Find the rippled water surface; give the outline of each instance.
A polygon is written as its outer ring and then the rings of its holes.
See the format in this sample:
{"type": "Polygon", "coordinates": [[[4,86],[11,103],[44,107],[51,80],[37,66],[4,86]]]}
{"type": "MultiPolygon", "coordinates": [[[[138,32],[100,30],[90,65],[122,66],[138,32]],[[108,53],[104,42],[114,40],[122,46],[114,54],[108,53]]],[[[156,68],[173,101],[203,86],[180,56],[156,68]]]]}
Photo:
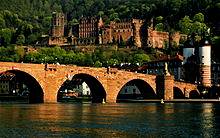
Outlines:
{"type": "Polygon", "coordinates": [[[56,104],[0,104],[0,137],[132,137],[130,138],[137,137],[220,137],[220,104],[213,104],[209,103],[199,104],[189,104],[185,103],[183,104],[179,103],[173,104],[140,103],[112,104],[75,104],[71,103],[65,104],[58,103],[56,104]]]}

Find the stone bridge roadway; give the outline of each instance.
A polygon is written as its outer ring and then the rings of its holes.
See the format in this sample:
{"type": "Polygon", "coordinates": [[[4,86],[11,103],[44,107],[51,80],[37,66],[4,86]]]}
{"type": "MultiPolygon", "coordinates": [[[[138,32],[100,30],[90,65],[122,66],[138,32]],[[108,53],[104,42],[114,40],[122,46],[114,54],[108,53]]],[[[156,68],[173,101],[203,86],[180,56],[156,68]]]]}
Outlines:
{"type": "Polygon", "coordinates": [[[108,68],[98,68],[86,67],[58,65],[48,64],[49,65],[41,64],[18,63],[8,62],[0,62],[0,73],[7,72],[11,72],[19,75],[22,79],[26,80],[29,84],[33,86],[33,90],[42,91],[42,102],[57,102],[57,95],[60,88],[65,81],[69,79],[75,78],[79,78],[84,79],[91,89],[94,89],[96,95],[100,95],[98,94],[102,92],[105,94],[100,94],[107,102],[116,102],[118,95],[120,91],[127,83],[132,82],[138,85],[140,82],[139,88],[146,84],[157,96],[158,94],[158,99],[162,98],[166,100],[172,100],[175,96],[175,90],[179,91],[184,97],[190,97],[190,92],[194,91],[195,92],[199,93],[196,85],[186,83],[182,82],[178,82],[174,81],[172,76],[160,77],[160,79],[157,79],[157,76],[137,73],[114,69],[115,68],[106,69],[108,68]]]}

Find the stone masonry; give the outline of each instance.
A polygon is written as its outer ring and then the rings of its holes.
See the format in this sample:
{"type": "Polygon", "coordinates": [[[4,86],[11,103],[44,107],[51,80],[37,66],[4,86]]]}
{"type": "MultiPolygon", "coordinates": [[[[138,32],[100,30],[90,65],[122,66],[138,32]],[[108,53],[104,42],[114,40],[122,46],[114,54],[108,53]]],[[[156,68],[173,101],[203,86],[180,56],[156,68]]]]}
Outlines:
{"type": "MultiPolygon", "coordinates": [[[[157,93],[156,87],[161,87],[156,85],[156,75],[150,75],[144,74],[125,71],[112,68],[109,69],[105,68],[77,67],[79,66],[54,65],[52,64],[45,66],[45,64],[32,64],[22,63],[4,62],[0,62],[0,73],[12,70],[16,70],[24,72],[28,74],[34,78],[38,82],[42,89],[44,93],[44,102],[57,102],[57,94],[59,89],[64,82],[71,76],[78,74],[87,74],[97,79],[102,85],[106,93],[106,102],[116,102],[117,96],[120,91],[124,85],[130,81],[137,79],[142,80],[146,82],[151,86],[155,93],[157,93]]],[[[164,78],[169,81],[164,81],[164,88],[165,96],[164,94],[165,99],[173,100],[173,94],[171,90],[174,86],[180,88],[182,91],[186,87],[187,83],[178,83],[174,82],[172,77],[170,78],[164,78]]],[[[196,85],[190,85],[186,91],[197,90],[196,85]]]]}

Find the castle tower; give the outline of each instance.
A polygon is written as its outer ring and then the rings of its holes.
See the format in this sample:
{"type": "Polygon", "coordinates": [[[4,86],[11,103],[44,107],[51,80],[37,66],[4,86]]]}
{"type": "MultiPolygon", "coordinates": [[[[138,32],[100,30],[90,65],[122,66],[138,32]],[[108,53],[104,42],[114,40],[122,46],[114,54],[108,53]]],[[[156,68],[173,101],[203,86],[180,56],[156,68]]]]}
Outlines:
{"type": "Polygon", "coordinates": [[[199,52],[200,68],[200,81],[202,85],[206,87],[210,87],[211,85],[211,46],[208,40],[204,38],[204,39],[201,40],[201,44],[199,48],[199,52]]]}
{"type": "Polygon", "coordinates": [[[104,25],[102,18],[101,16],[99,19],[98,26],[98,28],[101,29],[104,25]]]}
{"type": "Polygon", "coordinates": [[[133,30],[134,44],[139,48],[142,46],[141,41],[141,26],[143,25],[143,21],[142,20],[134,19],[132,20],[134,21],[132,21],[134,29],[133,30]]]}
{"type": "Polygon", "coordinates": [[[103,30],[102,31],[104,24],[102,19],[100,16],[98,23],[98,31],[99,37],[98,35],[99,39],[98,37],[99,41],[99,44],[103,44],[102,32],[103,30]]]}
{"type": "Polygon", "coordinates": [[[64,15],[63,13],[59,13],[53,12],[52,19],[51,30],[50,35],[53,37],[63,37],[64,35],[64,26],[65,22],[64,19],[64,15]]]}

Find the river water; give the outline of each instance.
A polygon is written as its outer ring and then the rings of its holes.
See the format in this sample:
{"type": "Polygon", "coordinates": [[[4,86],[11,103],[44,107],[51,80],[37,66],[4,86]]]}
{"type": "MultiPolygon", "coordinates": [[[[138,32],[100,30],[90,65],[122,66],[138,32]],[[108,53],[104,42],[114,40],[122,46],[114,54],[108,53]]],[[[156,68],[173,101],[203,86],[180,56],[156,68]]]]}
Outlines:
{"type": "Polygon", "coordinates": [[[154,103],[129,103],[107,104],[97,104],[63,103],[58,103],[56,104],[0,104],[0,137],[39,137],[75,137],[102,137],[106,138],[119,137],[128,137],[132,138],[137,137],[220,137],[220,104],[204,103],[205,104],[193,103],[174,103],[176,104],[168,103],[164,104],[154,103]]]}

